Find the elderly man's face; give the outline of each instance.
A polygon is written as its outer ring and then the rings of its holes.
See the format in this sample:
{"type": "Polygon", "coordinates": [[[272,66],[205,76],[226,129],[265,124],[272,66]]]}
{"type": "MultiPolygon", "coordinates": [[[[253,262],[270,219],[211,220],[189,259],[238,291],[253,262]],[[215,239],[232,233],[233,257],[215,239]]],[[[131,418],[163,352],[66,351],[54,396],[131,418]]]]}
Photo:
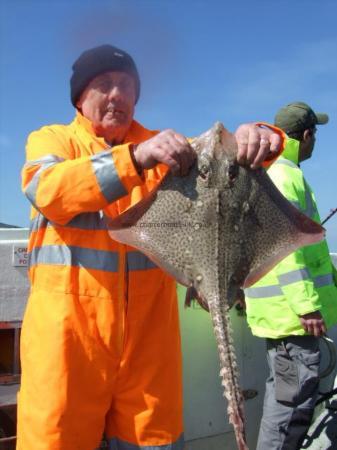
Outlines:
{"type": "Polygon", "coordinates": [[[112,143],[118,143],[122,142],[133,118],[136,95],[135,83],[133,78],[126,73],[112,71],[96,76],[89,84],[83,92],[77,104],[77,108],[81,110],[83,115],[91,121],[95,131],[98,136],[104,137],[107,142],[112,143]]]}

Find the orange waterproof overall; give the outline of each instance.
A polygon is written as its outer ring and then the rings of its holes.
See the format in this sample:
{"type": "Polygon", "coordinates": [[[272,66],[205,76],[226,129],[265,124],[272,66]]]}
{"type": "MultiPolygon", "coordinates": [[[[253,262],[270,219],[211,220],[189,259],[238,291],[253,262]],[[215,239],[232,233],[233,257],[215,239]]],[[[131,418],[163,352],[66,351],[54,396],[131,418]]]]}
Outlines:
{"type": "Polygon", "coordinates": [[[98,447],[104,429],[113,449],[165,449],[179,450],[183,448],[181,361],[179,326],[175,282],[139,252],[113,241],[108,234],[102,212],[108,208],[118,213],[138,201],[157,184],[167,170],[162,164],[146,172],[142,179],[132,164],[129,147],[152,137],[154,133],[133,122],[124,143],[109,149],[103,139],[95,136],[90,122],[78,113],[72,124],[47,126],[31,134],[27,146],[27,162],[23,171],[23,189],[33,205],[29,243],[31,291],[24,319],[21,338],[22,382],[18,398],[18,450],[93,450],[98,447]]]}

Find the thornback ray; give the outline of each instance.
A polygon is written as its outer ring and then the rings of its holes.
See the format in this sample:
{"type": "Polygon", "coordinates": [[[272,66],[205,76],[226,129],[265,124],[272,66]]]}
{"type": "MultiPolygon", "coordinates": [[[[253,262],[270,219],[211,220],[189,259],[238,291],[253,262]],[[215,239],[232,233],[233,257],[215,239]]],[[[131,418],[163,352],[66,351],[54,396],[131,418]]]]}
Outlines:
{"type": "Polygon", "coordinates": [[[239,450],[247,450],[244,427],[244,409],[228,311],[237,298],[238,288],[252,285],[282,259],[299,247],[317,242],[324,237],[324,229],[296,209],[275,187],[263,168],[255,170],[239,165],[236,160],[237,148],[235,139],[219,122],[190,143],[197,153],[197,161],[186,177],[175,177],[169,171],[158,187],[145,199],[115,219],[107,219],[111,238],[136,248],[145,254],[161,268],[172,275],[177,281],[196,292],[200,300],[210,312],[220,360],[220,371],[225,396],[228,402],[228,418],[233,425],[239,450]]]}

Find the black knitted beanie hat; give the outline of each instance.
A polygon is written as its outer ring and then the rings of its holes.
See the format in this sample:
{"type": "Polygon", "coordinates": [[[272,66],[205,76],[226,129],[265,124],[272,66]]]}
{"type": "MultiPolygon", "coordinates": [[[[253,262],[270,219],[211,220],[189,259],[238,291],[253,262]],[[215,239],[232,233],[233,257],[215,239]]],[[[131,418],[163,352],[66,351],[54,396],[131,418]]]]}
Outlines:
{"type": "Polygon", "coordinates": [[[101,74],[110,71],[119,71],[127,73],[134,78],[136,89],[136,104],[138,100],[140,92],[140,81],[138,72],[134,61],[128,53],[116,47],[109,45],[103,45],[84,51],[74,63],[72,67],[73,72],[70,80],[71,94],[71,101],[76,109],[76,104],[81,94],[92,79],[101,74]]]}

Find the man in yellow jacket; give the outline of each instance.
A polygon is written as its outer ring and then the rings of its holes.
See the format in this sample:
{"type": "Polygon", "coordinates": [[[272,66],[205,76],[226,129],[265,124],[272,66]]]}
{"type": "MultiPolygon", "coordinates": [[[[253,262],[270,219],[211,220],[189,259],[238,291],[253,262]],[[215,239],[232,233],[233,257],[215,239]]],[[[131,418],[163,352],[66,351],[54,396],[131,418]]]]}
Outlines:
{"type": "MultiPolygon", "coordinates": [[[[182,450],[183,442],[181,362],[179,327],[175,282],[142,254],[110,239],[104,219],[104,213],[116,215],[141,199],[158,184],[169,168],[177,175],[185,175],[196,158],[186,138],[173,130],[166,130],[159,133],[146,129],[133,119],[135,105],[140,95],[140,80],[134,60],[124,51],[108,44],[85,51],[74,63],[71,81],[71,99],[76,111],[76,118],[70,124],[45,126],[29,136],[27,144],[27,161],[23,170],[23,190],[32,204],[31,229],[29,244],[29,273],[31,281],[31,291],[23,323],[21,344],[22,366],[22,382],[18,400],[18,450],[93,450],[98,447],[103,431],[109,440],[110,448],[122,450],[141,449],[182,450]]],[[[270,151],[277,153],[281,138],[270,130],[253,125],[241,125],[236,134],[239,147],[238,161],[258,167],[270,151]]]]}
{"type": "MultiPolygon", "coordinates": [[[[296,450],[300,448],[310,425],[318,392],[320,355],[319,348],[319,337],[325,333],[327,328],[337,323],[337,292],[335,272],[329,253],[327,244],[325,240],[319,243],[301,248],[281,261],[277,266],[253,286],[245,291],[248,322],[254,335],[267,339],[267,355],[270,372],[266,385],[263,414],[257,446],[257,450],[296,450]]],[[[302,102],[295,102],[280,109],[275,118],[275,125],[284,130],[288,137],[284,151],[268,170],[268,174],[285,197],[311,219],[320,222],[314,195],[304,176],[299,164],[311,156],[315,143],[316,126],[327,123],[328,115],[315,113],[310,106],[302,102]]]]}

